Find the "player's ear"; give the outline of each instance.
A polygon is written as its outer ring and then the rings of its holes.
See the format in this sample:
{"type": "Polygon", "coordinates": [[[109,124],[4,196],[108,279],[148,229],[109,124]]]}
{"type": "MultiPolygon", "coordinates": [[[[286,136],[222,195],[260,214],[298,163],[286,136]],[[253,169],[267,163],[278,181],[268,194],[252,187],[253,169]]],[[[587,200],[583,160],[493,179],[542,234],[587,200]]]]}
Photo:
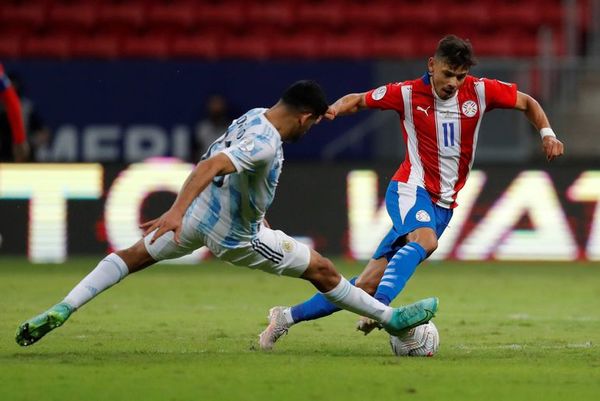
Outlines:
{"type": "Polygon", "coordinates": [[[301,112],[299,119],[300,123],[303,127],[312,116],[312,113],[308,112],[307,113],[303,112],[302,114],[301,112]]]}
{"type": "Polygon", "coordinates": [[[428,60],[428,71],[431,75],[433,73],[434,59],[435,58],[431,57],[428,60]]]}

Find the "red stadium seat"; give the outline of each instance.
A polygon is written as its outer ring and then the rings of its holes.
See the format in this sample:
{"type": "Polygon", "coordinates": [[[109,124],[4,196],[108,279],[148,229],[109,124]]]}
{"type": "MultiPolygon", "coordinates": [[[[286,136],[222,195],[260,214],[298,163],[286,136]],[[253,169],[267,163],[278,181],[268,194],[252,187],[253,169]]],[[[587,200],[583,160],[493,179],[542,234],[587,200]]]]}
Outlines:
{"type": "Polygon", "coordinates": [[[363,35],[339,35],[337,36],[329,36],[324,38],[321,42],[319,49],[321,52],[320,56],[324,58],[347,58],[358,59],[368,57],[368,39],[363,35]]]}
{"type": "Polygon", "coordinates": [[[369,40],[369,56],[377,58],[410,58],[415,52],[415,48],[416,44],[412,37],[403,34],[397,35],[391,35],[381,34],[369,40]]]}
{"type": "Polygon", "coordinates": [[[195,8],[193,4],[187,3],[157,3],[159,4],[154,4],[148,8],[146,16],[147,25],[151,27],[153,31],[167,30],[165,31],[175,32],[183,30],[188,30],[193,28],[195,20],[195,8]]]}
{"type": "Polygon", "coordinates": [[[285,2],[265,2],[249,3],[246,10],[247,23],[254,25],[252,26],[258,30],[261,30],[261,26],[267,25],[285,29],[293,26],[294,22],[294,7],[293,3],[284,1],[285,2]]]}
{"type": "Polygon", "coordinates": [[[66,4],[56,3],[50,8],[48,15],[48,25],[52,31],[60,31],[69,30],[78,33],[88,31],[94,27],[97,19],[97,9],[95,4],[84,2],[80,4],[70,3],[66,4]]]}
{"type": "Polygon", "coordinates": [[[168,57],[169,53],[169,43],[166,36],[158,35],[148,35],[144,36],[134,36],[124,37],[121,48],[121,55],[130,58],[153,58],[164,59],[168,57]]]}
{"type": "Polygon", "coordinates": [[[13,27],[17,30],[21,27],[32,31],[40,28],[46,23],[47,7],[42,3],[27,3],[14,4],[2,4],[0,7],[0,27],[4,30],[8,30],[9,27],[13,27]]]}
{"type": "Polygon", "coordinates": [[[222,56],[226,58],[265,59],[269,57],[271,52],[270,42],[270,38],[265,36],[231,36],[224,39],[222,52],[222,56]]]}
{"type": "Polygon", "coordinates": [[[487,30],[492,23],[492,15],[493,13],[491,9],[492,5],[488,2],[471,2],[462,7],[450,7],[443,13],[444,25],[450,25],[456,28],[451,28],[449,32],[457,33],[457,28],[460,30],[464,30],[468,29],[474,31],[487,30]]]}
{"type": "MultiPolygon", "coordinates": [[[[374,0],[367,2],[359,0],[268,0],[261,2],[245,0],[0,0],[0,53],[8,57],[34,57],[37,48],[41,57],[65,57],[69,54],[78,57],[115,58],[123,50],[128,56],[161,58],[170,56],[212,58],[227,57],[261,59],[268,57],[331,58],[389,57],[394,58],[421,57],[431,55],[442,35],[453,33],[473,40],[477,55],[531,57],[537,54],[537,34],[541,26],[548,26],[553,30],[555,53],[562,56],[565,52],[563,28],[565,12],[562,0],[533,0],[525,2],[517,0],[488,0],[477,2],[462,0],[449,3],[444,0],[416,1],[374,0]]],[[[577,2],[581,23],[580,36],[585,35],[590,23],[590,0],[577,2]]]]}
{"type": "Polygon", "coordinates": [[[495,6],[493,14],[494,18],[492,19],[497,29],[502,29],[507,26],[512,27],[516,27],[520,29],[524,29],[535,32],[539,29],[542,19],[543,11],[536,3],[521,2],[517,3],[499,4],[495,6]]]}
{"type": "Polygon", "coordinates": [[[352,27],[367,27],[376,30],[387,31],[394,23],[401,24],[406,23],[400,19],[400,14],[397,6],[392,3],[384,2],[370,2],[368,3],[353,3],[342,8],[344,18],[343,23],[352,27]]]}
{"type": "Polygon", "coordinates": [[[429,57],[433,55],[440,39],[441,39],[441,35],[437,34],[423,34],[415,33],[417,34],[407,35],[412,38],[414,52],[412,57],[429,57]]]}
{"type": "Polygon", "coordinates": [[[584,1],[582,2],[577,2],[578,6],[578,13],[580,21],[579,22],[581,25],[581,29],[586,32],[593,27],[593,18],[594,16],[593,11],[593,7],[592,1],[584,1]]]}
{"type": "Polygon", "coordinates": [[[208,59],[216,59],[220,56],[219,39],[213,36],[198,35],[192,36],[184,35],[179,37],[175,37],[171,45],[171,55],[174,57],[184,57],[208,59]]]}
{"type": "Polygon", "coordinates": [[[533,35],[518,35],[512,37],[513,43],[513,55],[520,57],[534,57],[538,55],[538,39],[537,35],[533,35]]]}
{"type": "Polygon", "coordinates": [[[443,16],[448,6],[445,2],[443,8],[442,8],[434,3],[423,2],[425,3],[403,3],[398,5],[398,13],[404,26],[403,29],[411,29],[414,31],[422,31],[430,29],[439,29],[443,27],[443,16]]]}
{"type": "Polygon", "coordinates": [[[507,35],[500,32],[499,33],[485,36],[480,36],[473,41],[474,48],[477,55],[486,56],[498,56],[502,57],[511,56],[517,53],[513,36],[507,35]]]}
{"type": "Polygon", "coordinates": [[[110,3],[103,3],[99,6],[98,13],[98,23],[100,28],[104,31],[119,33],[130,33],[134,34],[144,25],[145,17],[143,4],[129,3],[112,4],[110,3]]]}
{"type": "Polygon", "coordinates": [[[301,29],[306,26],[316,25],[316,26],[332,28],[338,28],[343,22],[342,16],[344,6],[340,3],[327,2],[317,3],[306,3],[302,2],[298,6],[296,10],[297,23],[301,29]]]}
{"type": "Polygon", "coordinates": [[[301,34],[297,34],[286,36],[281,36],[274,38],[272,48],[274,57],[281,58],[300,58],[311,59],[315,58],[319,55],[320,37],[313,35],[301,34]]]}
{"type": "Polygon", "coordinates": [[[20,57],[21,53],[21,43],[22,41],[20,36],[0,35],[0,58],[16,58],[20,57]]]}
{"type": "Polygon", "coordinates": [[[232,3],[222,4],[218,3],[214,4],[210,3],[204,3],[198,4],[195,8],[195,18],[199,25],[199,29],[205,29],[209,27],[213,28],[217,31],[226,31],[235,28],[237,29],[241,28],[244,21],[244,16],[243,3],[239,2],[234,2],[232,3]]]}
{"type": "Polygon", "coordinates": [[[563,5],[559,2],[557,3],[552,3],[545,6],[539,10],[540,17],[543,23],[549,25],[553,27],[558,27],[563,23],[565,15],[565,11],[563,5]]]}
{"type": "Polygon", "coordinates": [[[70,50],[70,40],[69,36],[63,35],[54,35],[50,36],[47,35],[43,36],[35,36],[24,39],[22,50],[22,55],[25,57],[38,58],[36,57],[49,58],[56,58],[63,59],[67,58],[71,55],[70,50]]]}
{"type": "Polygon", "coordinates": [[[118,37],[109,35],[110,36],[94,36],[90,37],[84,36],[78,36],[73,39],[71,50],[72,57],[109,59],[116,59],[119,54],[119,41],[118,37]]]}
{"type": "Polygon", "coordinates": [[[554,44],[553,48],[554,52],[555,55],[562,56],[566,55],[567,51],[567,46],[565,42],[565,36],[563,31],[559,30],[555,30],[553,33],[553,40],[554,44]]]}

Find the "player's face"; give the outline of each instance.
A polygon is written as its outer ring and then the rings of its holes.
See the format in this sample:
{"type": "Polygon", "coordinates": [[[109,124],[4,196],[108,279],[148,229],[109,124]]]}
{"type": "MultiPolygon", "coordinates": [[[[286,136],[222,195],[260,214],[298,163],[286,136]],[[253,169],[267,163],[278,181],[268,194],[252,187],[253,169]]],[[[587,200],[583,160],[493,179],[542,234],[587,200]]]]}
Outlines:
{"type": "Polygon", "coordinates": [[[298,124],[292,135],[288,138],[289,142],[296,142],[302,138],[310,129],[314,124],[318,124],[322,117],[320,116],[316,116],[312,114],[308,113],[302,113],[298,118],[298,124]]]}
{"type": "Polygon", "coordinates": [[[433,85],[437,95],[444,100],[448,99],[454,96],[456,92],[464,82],[469,70],[468,68],[462,67],[450,66],[443,60],[435,58],[429,58],[428,67],[433,85]]]}

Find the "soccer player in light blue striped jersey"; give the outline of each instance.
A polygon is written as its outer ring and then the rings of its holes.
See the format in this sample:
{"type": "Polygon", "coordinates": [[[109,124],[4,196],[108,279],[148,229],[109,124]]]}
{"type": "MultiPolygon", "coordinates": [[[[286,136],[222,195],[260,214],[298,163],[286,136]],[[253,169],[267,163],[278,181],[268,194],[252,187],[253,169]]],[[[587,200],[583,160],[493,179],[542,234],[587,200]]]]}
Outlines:
{"type": "MultiPolygon", "coordinates": [[[[253,109],[234,121],[228,129],[209,149],[187,179],[170,209],[158,218],[142,224],[145,236],[131,247],[112,253],[103,259],[62,301],[41,314],[22,323],[17,329],[16,340],[19,345],[26,346],[33,344],[53,329],[62,325],[72,313],[96,296],[130,274],[143,269],[159,261],[183,256],[202,246],[207,246],[214,255],[226,262],[279,275],[298,277],[309,281],[334,305],[371,318],[379,322],[392,334],[427,322],[437,310],[438,298],[429,298],[410,305],[394,309],[376,300],[360,288],[353,286],[336,271],[331,261],[281,231],[270,229],[263,218],[274,197],[283,161],[282,142],[294,142],[301,138],[328,110],[325,94],[315,81],[299,81],[288,88],[274,107],[253,109]]],[[[270,325],[260,336],[261,348],[268,348],[280,335],[276,325],[270,325]]]]}

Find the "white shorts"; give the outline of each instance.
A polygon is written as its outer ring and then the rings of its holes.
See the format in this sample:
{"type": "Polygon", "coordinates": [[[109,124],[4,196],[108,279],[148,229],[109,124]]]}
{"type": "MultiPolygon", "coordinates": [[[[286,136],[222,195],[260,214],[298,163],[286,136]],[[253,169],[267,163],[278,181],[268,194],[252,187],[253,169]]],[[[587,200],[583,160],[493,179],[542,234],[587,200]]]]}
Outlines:
{"type": "Polygon", "coordinates": [[[165,233],[152,244],[149,243],[155,231],[144,237],[144,243],[147,251],[155,261],[177,258],[191,253],[204,245],[217,257],[221,260],[236,265],[261,270],[272,274],[298,277],[304,273],[310,263],[310,248],[279,230],[273,230],[262,226],[257,236],[250,242],[242,242],[235,248],[225,248],[191,225],[190,219],[184,218],[179,245],[174,240],[174,232],[165,233]]]}

